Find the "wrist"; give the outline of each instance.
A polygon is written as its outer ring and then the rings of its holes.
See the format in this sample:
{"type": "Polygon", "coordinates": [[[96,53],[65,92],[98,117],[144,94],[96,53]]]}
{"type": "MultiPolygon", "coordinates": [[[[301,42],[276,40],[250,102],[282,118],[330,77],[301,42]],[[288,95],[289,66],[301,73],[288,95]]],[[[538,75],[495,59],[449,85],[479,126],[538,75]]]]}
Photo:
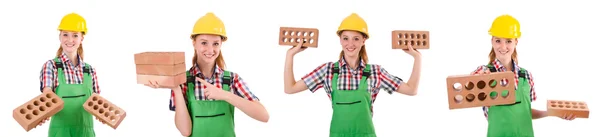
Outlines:
{"type": "Polygon", "coordinates": [[[225,91],[223,90],[221,91],[226,93],[225,99],[224,100],[228,102],[229,102],[233,99],[235,99],[233,98],[237,96],[231,92],[225,91]]]}

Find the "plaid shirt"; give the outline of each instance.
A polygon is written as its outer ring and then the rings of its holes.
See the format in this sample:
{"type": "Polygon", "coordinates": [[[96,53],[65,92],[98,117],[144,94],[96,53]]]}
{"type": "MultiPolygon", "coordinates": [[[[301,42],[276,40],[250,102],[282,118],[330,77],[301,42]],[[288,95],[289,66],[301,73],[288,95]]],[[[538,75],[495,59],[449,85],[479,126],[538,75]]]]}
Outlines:
{"type": "MultiPolygon", "coordinates": [[[[68,59],[67,55],[64,53],[59,56],[59,58],[63,64],[64,77],[67,84],[83,84],[83,72],[85,64],[82,59],[78,56],[78,60],[79,64],[75,65],[72,61],[68,59]]],[[[44,87],[50,87],[54,92],[59,85],[58,78],[58,72],[55,63],[54,59],[50,59],[44,64],[40,73],[40,89],[42,92],[44,87]]],[[[90,71],[92,79],[92,89],[94,93],[100,93],[100,89],[98,85],[98,82],[95,68],[90,66],[91,70],[90,71]]]]}
{"type": "MultiPolygon", "coordinates": [[[[373,104],[380,90],[383,89],[390,94],[396,91],[403,82],[404,81],[400,78],[390,74],[383,68],[379,65],[371,64],[366,64],[361,60],[357,70],[351,70],[343,57],[338,61],[340,69],[338,77],[338,90],[353,90],[358,89],[360,81],[362,76],[362,72],[366,65],[370,65],[371,69],[371,75],[367,79],[368,86],[367,87],[369,92],[371,93],[372,103],[373,104]]],[[[306,84],[309,90],[313,93],[319,89],[324,87],[325,90],[330,100],[331,100],[332,87],[331,87],[333,76],[333,70],[335,62],[329,62],[319,66],[314,70],[301,78],[306,84]]],[[[371,111],[373,109],[371,106],[371,111]]]]}
{"type": "MultiPolygon", "coordinates": [[[[528,72],[525,76],[526,80],[527,79],[530,86],[530,98],[532,102],[536,100],[537,97],[536,94],[534,86],[534,83],[532,75],[530,71],[526,71],[528,72]]],[[[492,62],[492,66],[493,66],[496,68],[497,72],[503,72],[507,71],[507,68],[501,64],[501,62],[497,59],[496,59],[492,62]]],[[[518,85],[519,81],[518,71],[519,72],[521,68],[522,67],[520,67],[514,62],[512,62],[515,74],[515,85],[518,85]]],[[[488,70],[487,65],[481,65],[483,66],[479,66],[474,72],[480,71],[484,70],[482,71],[488,70]]],[[[484,115],[487,119],[488,115],[488,111],[489,107],[485,106],[483,108],[484,115]]],[[[507,84],[508,80],[501,80],[501,84],[503,85],[507,84]]],[[[517,90],[518,86],[515,86],[515,90],[517,90]]]]}
{"type": "MultiPolygon", "coordinates": [[[[231,72],[231,85],[230,83],[231,88],[230,90],[239,97],[244,98],[250,101],[259,100],[249,89],[248,87],[241,77],[237,73],[231,72]]],[[[221,89],[222,84],[222,80],[224,75],[224,70],[219,67],[215,64],[215,69],[213,75],[209,78],[202,74],[198,66],[196,65],[190,69],[190,74],[193,74],[197,76],[202,76],[207,82],[212,84],[221,89]],[[215,79],[215,77],[216,76],[219,78],[215,79]]],[[[209,100],[204,94],[204,90],[205,86],[202,86],[200,82],[196,80],[195,83],[195,88],[194,93],[196,100],[209,100]]],[[[171,90],[171,94],[169,108],[171,111],[175,111],[175,100],[174,102],[175,96],[173,90],[171,90]]],[[[188,88],[187,84],[181,84],[180,86],[182,90],[184,98],[186,103],[188,102],[187,93],[188,88]]]]}

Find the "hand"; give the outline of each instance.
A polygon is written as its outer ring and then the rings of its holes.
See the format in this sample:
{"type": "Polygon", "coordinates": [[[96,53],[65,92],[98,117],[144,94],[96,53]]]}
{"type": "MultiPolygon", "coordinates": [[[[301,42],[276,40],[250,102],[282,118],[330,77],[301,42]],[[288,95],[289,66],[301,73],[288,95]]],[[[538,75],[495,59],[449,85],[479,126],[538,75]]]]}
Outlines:
{"type": "Polygon", "coordinates": [[[413,48],[412,45],[408,45],[408,47],[407,45],[408,49],[403,49],[403,51],[412,56],[416,58],[416,57],[420,57],[421,53],[420,55],[420,52],[413,48]]]}
{"type": "Polygon", "coordinates": [[[486,74],[490,74],[491,72],[487,69],[481,69],[481,70],[474,72],[471,73],[471,75],[477,75],[486,74]]]}
{"type": "Polygon", "coordinates": [[[198,77],[196,77],[196,80],[200,81],[202,85],[204,88],[204,95],[209,99],[221,100],[225,100],[229,97],[231,93],[223,90],[222,89],[215,86],[198,77]]]}
{"type": "Polygon", "coordinates": [[[107,124],[105,122],[101,120],[97,117],[94,118],[99,121],[103,124],[107,124]]]}
{"type": "Polygon", "coordinates": [[[561,118],[565,120],[569,120],[570,121],[575,119],[576,118],[574,114],[570,113],[572,114],[564,114],[564,115],[559,118],[561,118]]]}
{"type": "Polygon", "coordinates": [[[47,117],[47,118],[41,121],[38,125],[38,126],[42,126],[45,122],[49,121],[50,117],[47,117]]]}
{"type": "Polygon", "coordinates": [[[301,42],[303,43],[299,43],[295,46],[291,48],[287,51],[287,55],[289,56],[293,56],[300,52],[304,51],[304,50],[308,48],[306,47],[302,47],[303,44],[307,42],[305,41],[301,42]]]}
{"type": "MultiPolygon", "coordinates": [[[[144,84],[144,85],[155,89],[162,88],[157,81],[154,81],[150,80],[149,79],[148,84],[144,84]]],[[[170,89],[179,88],[177,87],[171,87],[173,88],[168,88],[170,89]]]]}

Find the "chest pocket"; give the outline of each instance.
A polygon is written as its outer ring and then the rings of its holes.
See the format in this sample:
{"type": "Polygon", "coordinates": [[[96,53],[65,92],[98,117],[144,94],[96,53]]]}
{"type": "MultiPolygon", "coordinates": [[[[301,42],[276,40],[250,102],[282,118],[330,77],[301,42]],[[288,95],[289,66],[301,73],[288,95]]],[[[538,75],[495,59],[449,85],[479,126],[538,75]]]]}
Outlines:
{"type": "MultiPolygon", "coordinates": [[[[509,106],[519,104],[523,101],[524,98],[521,96],[525,96],[526,98],[530,98],[524,94],[530,90],[530,85],[522,86],[525,84],[529,84],[528,80],[526,77],[527,72],[525,69],[521,68],[520,67],[520,71],[518,73],[518,78],[519,82],[517,86],[516,84],[517,89],[516,90],[516,99],[515,103],[511,104],[499,105],[497,106],[509,106]]],[[[487,65],[487,68],[493,73],[498,71],[495,67],[491,65],[487,65]]]]}

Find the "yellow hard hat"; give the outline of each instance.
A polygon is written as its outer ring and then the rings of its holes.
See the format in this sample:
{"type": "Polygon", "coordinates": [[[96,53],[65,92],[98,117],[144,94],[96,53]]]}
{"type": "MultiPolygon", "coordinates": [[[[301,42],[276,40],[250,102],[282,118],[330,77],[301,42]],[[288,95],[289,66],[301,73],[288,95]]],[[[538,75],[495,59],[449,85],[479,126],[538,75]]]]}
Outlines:
{"type": "Polygon", "coordinates": [[[86,21],[83,17],[78,14],[74,13],[70,13],[70,14],[65,15],[62,19],[58,27],[58,30],[71,31],[82,32],[83,34],[87,34],[87,26],[86,21]]]}
{"type": "Polygon", "coordinates": [[[197,20],[193,28],[192,36],[198,34],[208,34],[219,35],[223,37],[223,42],[227,40],[227,37],[225,28],[224,23],[221,21],[222,20],[213,14],[215,13],[209,12],[208,13],[197,20]]]}
{"type": "Polygon", "coordinates": [[[520,25],[519,21],[515,18],[509,15],[501,15],[496,18],[493,23],[489,31],[489,34],[493,36],[504,38],[519,38],[521,35],[520,29],[520,25]]]}
{"type": "Polygon", "coordinates": [[[364,19],[359,16],[355,13],[352,13],[352,14],[348,16],[343,20],[338,28],[337,32],[336,32],[339,37],[341,33],[340,32],[345,30],[349,30],[361,32],[365,34],[367,39],[369,38],[369,36],[367,24],[364,19]]]}

